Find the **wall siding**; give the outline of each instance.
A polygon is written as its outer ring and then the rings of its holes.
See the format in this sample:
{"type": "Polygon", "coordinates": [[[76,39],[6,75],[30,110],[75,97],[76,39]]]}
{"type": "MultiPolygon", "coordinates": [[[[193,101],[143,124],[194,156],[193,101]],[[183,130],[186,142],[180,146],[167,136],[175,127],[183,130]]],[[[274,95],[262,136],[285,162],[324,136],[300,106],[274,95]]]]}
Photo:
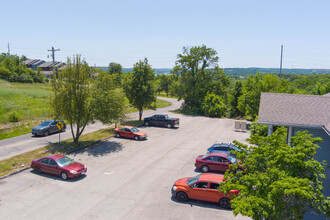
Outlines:
{"type": "MultiPolygon", "coordinates": [[[[294,134],[298,131],[304,131],[306,130],[315,137],[321,137],[323,141],[322,143],[318,143],[319,147],[321,148],[317,150],[317,155],[316,153],[315,159],[321,162],[324,160],[329,164],[325,167],[325,171],[326,179],[323,180],[323,186],[324,188],[323,193],[326,197],[330,197],[330,136],[322,129],[296,128],[295,126],[294,130],[294,134]]],[[[330,218],[326,218],[324,215],[320,215],[314,214],[311,211],[304,216],[304,219],[326,220],[330,220],[330,218]]]]}

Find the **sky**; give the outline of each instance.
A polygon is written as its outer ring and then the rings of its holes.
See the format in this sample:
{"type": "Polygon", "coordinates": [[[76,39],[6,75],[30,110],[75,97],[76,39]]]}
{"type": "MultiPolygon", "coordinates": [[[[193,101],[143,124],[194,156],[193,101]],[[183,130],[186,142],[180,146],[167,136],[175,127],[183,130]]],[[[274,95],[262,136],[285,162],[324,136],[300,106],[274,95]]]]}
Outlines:
{"type": "Polygon", "coordinates": [[[97,0],[91,1],[77,0],[38,1],[34,0],[4,1],[0,4],[0,12],[2,20],[0,28],[0,53],[7,53],[9,42],[10,53],[34,59],[51,60],[50,51],[51,47],[61,50],[55,53],[56,60],[66,62],[67,58],[79,53],[92,66],[107,66],[111,62],[119,63],[125,68],[132,68],[135,63],[147,57],[152,68],[173,68],[178,54],[182,53],[182,48],[205,45],[217,51],[219,59],[218,65],[223,68],[248,67],[280,68],[281,46],[283,44],[283,68],[303,68],[330,69],[330,0],[324,0],[234,0],[198,1],[192,0],[160,1],[142,0],[138,1],[128,0],[97,0]]]}

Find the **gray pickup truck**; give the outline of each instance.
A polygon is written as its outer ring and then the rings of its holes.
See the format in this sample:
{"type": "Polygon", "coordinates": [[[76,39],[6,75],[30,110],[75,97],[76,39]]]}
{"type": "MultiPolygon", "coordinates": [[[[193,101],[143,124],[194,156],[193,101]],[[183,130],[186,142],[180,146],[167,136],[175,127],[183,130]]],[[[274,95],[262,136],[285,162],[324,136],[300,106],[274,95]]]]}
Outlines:
{"type": "Polygon", "coordinates": [[[144,118],[144,125],[147,126],[153,125],[156,126],[164,126],[169,128],[173,128],[174,126],[179,125],[179,118],[169,118],[167,114],[155,114],[157,115],[152,115],[154,116],[144,118]]]}

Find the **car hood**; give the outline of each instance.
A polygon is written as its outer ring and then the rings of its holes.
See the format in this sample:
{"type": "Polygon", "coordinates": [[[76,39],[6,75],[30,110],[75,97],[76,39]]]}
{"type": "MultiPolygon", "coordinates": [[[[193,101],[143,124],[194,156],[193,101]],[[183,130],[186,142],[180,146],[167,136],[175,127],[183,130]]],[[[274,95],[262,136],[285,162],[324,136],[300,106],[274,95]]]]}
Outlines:
{"type": "Polygon", "coordinates": [[[140,136],[144,136],[148,135],[144,132],[140,131],[138,132],[133,133],[140,136]]]}
{"type": "Polygon", "coordinates": [[[34,127],[31,129],[40,130],[41,130],[49,126],[39,126],[41,125],[34,127]]]}
{"type": "Polygon", "coordinates": [[[69,165],[64,167],[64,169],[65,169],[69,171],[73,170],[77,171],[84,168],[85,166],[82,164],[78,162],[74,162],[76,163],[73,163],[69,165]]]}
{"type": "Polygon", "coordinates": [[[197,158],[195,159],[201,160],[204,155],[201,155],[197,156],[197,158]]]}
{"type": "Polygon", "coordinates": [[[176,186],[187,186],[187,180],[191,177],[185,177],[187,178],[182,178],[178,180],[173,184],[176,186]]]}

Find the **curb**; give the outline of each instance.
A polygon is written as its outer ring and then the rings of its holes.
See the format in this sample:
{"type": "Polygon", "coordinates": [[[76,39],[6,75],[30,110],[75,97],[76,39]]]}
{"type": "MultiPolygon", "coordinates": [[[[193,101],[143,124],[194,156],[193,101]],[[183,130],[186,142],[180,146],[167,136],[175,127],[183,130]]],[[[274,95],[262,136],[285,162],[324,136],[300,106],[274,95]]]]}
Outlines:
{"type": "MultiPolygon", "coordinates": [[[[67,153],[67,154],[71,154],[78,151],[84,150],[89,147],[91,147],[91,146],[108,139],[114,136],[109,136],[109,137],[102,139],[101,139],[90,144],[85,146],[80,147],[76,149],[72,150],[68,152],[67,153]]],[[[31,169],[31,167],[28,167],[24,168],[20,170],[14,172],[1,177],[0,176],[0,180],[2,180],[9,177],[17,174],[27,170],[30,169],[31,169]]]]}

